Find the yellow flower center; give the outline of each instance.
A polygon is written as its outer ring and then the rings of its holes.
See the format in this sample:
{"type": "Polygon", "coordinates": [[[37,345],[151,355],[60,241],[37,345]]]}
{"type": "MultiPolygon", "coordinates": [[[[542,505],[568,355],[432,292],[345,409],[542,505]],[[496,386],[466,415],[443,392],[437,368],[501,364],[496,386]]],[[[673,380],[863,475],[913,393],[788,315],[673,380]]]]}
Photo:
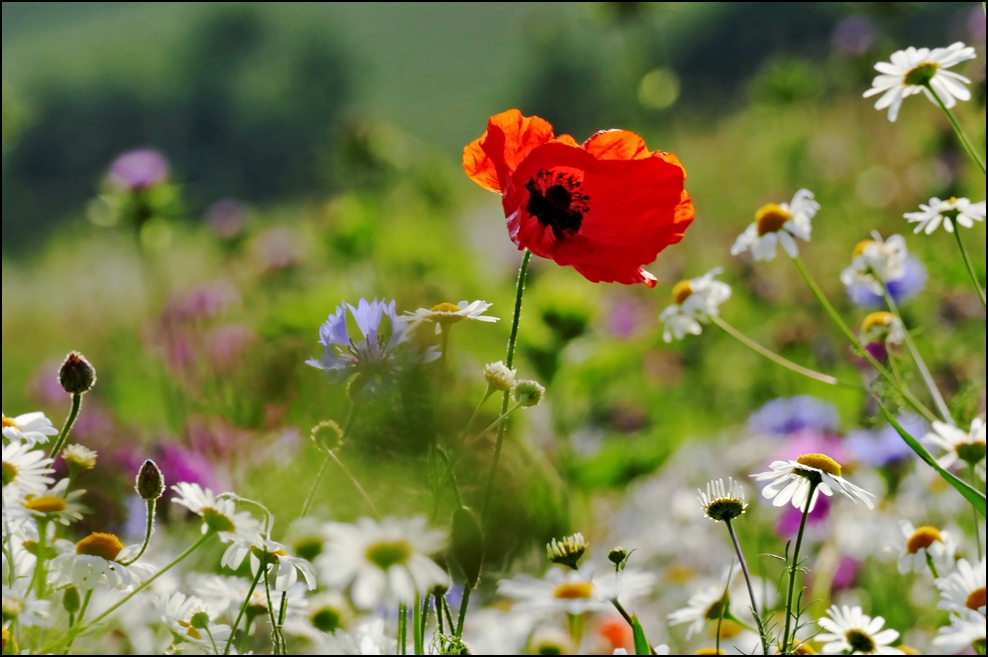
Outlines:
{"type": "Polygon", "coordinates": [[[100,557],[108,561],[114,561],[124,547],[122,543],[118,537],[112,534],[104,533],[93,533],[77,543],[76,550],[77,554],[100,557]]]}
{"type": "Polygon", "coordinates": [[[591,599],[593,592],[593,585],[588,582],[581,582],[579,583],[565,583],[556,588],[554,592],[554,598],[562,600],[576,600],[591,599]]]}
{"type": "Polygon", "coordinates": [[[6,628],[2,628],[2,654],[19,654],[19,647],[15,639],[6,628]]]}
{"type": "Polygon", "coordinates": [[[914,86],[925,86],[934,78],[940,66],[935,63],[924,63],[912,69],[905,75],[904,80],[907,85],[914,86]]]}
{"type": "Polygon", "coordinates": [[[874,641],[869,635],[862,631],[857,629],[851,629],[845,635],[848,645],[850,645],[852,654],[860,653],[863,654],[873,654],[876,649],[876,645],[874,641]]]}
{"type": "Polygon", "coordinates": [[[907,551],[911,554],[915,555],[921,550],[927,550],[936,542],[943,542],[941,534],[936,528],[930,527],[921,527],[915,531],[913,535],[907,540],[907,551]]]}
{"type": "Polygon", "coordinates": [[[449,313],[456,313],[460,311],[460,309],[457,305],[450,303],[442,303],[435,306],[431,309],[432,312],[449,313]]]}
{"type": "Polygon", "coordinates": [[[405,565],[412,556],[412,550],[410,545],[405,541],[394,541],[392,542],[383,542],[372,545],[366,550],[366,558],[373,564],[379,567],[381,570],[386,571],[395,566],[405,565]]]}
{"type": "Polygon", "coordinates": [[[696,651],[695,655],[723,655],[727,654],[722,650],[719,650],[714,648],[707,648],[696,651]]]}
{"type": "Polygon", "coordinates": [[[693,293],[690,281],[681,281],[675,285],[672,294],[673,302],[677,305],[682,305],[693,293]]]}
{"type": "Polygon", "coordinates": [[[207,507],[202,510],[202,516],[205,523],[210,529],[220,533],[232,533],[236,531],[236,527],[232,520],[214,509],[207,507]]]}
{"type": "Polygon", "coordinates": [[[724,619],[721,624],[720,631],[721,629],[721,638],[724,639],[729,640],[737,638],[743,632],[744,628],[737,623],[728,619],[724,619]]]}
{"type": "Polygon", "coordinates": [[[431,312],[436,313],[442,313],[443,315],[432,318],[432,321],[445,325],[449,325],[457,323],[463,320],[465,316],[454,313],[459,313],[461,309],[457,305],[450,303],[442,303],[432,307],[431,312]]]}
{"type": "Polygon", "coordinates": [[[901,645],[897,647],[900,651],[907,655],[922,655],[923,653],[916,649],[906,645],[901,645]]]}
{"type": "Polygon", "coordinates": [[[815,650],[807,643],[803,643],[796,647],[794,651],[794,655],[801,655],[812,656],[817,654],[815,650]]]}
{"type": "Polygon", "coordinates": [[[29,496],[25,503],[25,507],[27,510],[45,514],[52,514],[61,512],[65,510],[67,505],[64,499],[58,496],[47,496],[37,497],[29,496]]]}
{"type": "Polygon", "coordinates": [[[862,333],[869,333],[878,328],[882,328],[890,326],[894,323],[895,319],[894,315],[888,312],[876,312],[868,315],[865,319],[862,325],[862,333]]]}
{"type": "Polygon", "coordinates": [[[975,591],[969,596],[966,602],[966,607],[974,611],[977,611],[986,606],[986,589],[983,587],[975,591]]]}
{"type": "Polygon", "coordinates": [[[801,456],[795,460],[798,464],[819,470],[832,476],[840,477],[842,473],[842,468],[834,459],[822,454],[811,454],[801,456]]]}
{"type": "Polygon", "coordinates": [[[786,223],[792,220],[792,214],[777,204],[767,204],[756,212],[756,221],[759,238],[771,233],[775,233],[781,230],[786,223]]]}
{"type": "Polygon", "coordinates": [[[178,621],[178,625],[184,629],[188,637],[194,640],[202,640],[202,634],[187,621],[178,621]]]}
{"type": "Polygon", "coordinates": [[[5,487],[16,479],[19,470],[12,464],[7,462],[2,462],[2,486],[5,487]]]}
{"type": "Polygon", "coordinates": [[[852,258],[857,257],[863,255],[866,249],[870,246],[877,243],[871,240],[866,240],[858,243],[855,248],[853,252],[852,258]]]}
{"type": "Polygon", "coordinates": [[[20,427],[10,418],[4,415],[2,418],[2,428],[12,428],[20,430],[20,427]]]}

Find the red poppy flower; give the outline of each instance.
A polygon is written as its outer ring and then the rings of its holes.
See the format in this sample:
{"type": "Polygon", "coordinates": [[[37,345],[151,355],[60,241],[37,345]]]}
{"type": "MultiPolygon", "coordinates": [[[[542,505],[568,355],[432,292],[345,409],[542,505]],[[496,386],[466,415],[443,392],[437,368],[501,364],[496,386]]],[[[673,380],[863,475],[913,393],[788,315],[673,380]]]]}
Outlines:
{"type": "Polygon", "coordinates": [[[501,194],[510,237],[520,250],[527,249],[562,266],[572,266],[591,282],[645,283],[654,288],[656,277],[641,269],[667,247],[680,241],[695,215],[689,195],[684,191],[685,170],[673,154],[649,151],[643,139],[632,132],[616,130],[598,132],[581,145],[568,135],[554,136],[552,125],[539,117],[524,117],[517,109],[491,117],[486,133],[464,149],[463,167],[471,179],[487,189],[501,194]]]}

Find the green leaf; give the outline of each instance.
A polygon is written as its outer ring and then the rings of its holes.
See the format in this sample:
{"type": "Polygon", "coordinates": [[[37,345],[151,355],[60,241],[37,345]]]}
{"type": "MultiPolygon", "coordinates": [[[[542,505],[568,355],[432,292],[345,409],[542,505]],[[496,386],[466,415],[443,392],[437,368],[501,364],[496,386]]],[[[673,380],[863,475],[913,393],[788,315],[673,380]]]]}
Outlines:
{"type": "Polygon", "coordinates": [[[653,655],[652,649],[637,616],[633,616],[632,619],[632,626],[634,637],[635,649],[637,655],[653,655]]]}
{"type": "Polygon", "coordinates": [[[940,466],[937,462],[923,446],[903,428],[892,414],[879,402],[879,407],[886,418],[915,453],[925,462],[933,468],[953,487],[967,500],[971,503],[982,516],[986,518],[986,496],[982,493],[940,466]]]}

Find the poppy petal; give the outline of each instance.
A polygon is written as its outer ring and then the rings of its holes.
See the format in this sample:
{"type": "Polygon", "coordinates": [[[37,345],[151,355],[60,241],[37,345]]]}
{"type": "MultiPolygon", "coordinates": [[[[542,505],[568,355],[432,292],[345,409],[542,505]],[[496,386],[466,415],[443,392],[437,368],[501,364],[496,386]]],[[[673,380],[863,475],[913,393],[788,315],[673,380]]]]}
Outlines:
{"type": "Polygon", "coordinates": [[[489,121],[487,131],[479,138],[465,147],[463,157],[463,167],[468,176],[478,184],[491,191],[503,192],[503,179],[511,175],[533,149],[553,140],[553,128],[549,123],[538,117],[525,117],[516,108],[491,117],[489,121]]]}
{"type": "Polygon", "coordinates": [[[583,146],[589,153],[602,160],[625,160],[644,159],[652,155],[642,138],[633,132],[622,130],[604,130],[596,133],[586,140],[583,146]]]}

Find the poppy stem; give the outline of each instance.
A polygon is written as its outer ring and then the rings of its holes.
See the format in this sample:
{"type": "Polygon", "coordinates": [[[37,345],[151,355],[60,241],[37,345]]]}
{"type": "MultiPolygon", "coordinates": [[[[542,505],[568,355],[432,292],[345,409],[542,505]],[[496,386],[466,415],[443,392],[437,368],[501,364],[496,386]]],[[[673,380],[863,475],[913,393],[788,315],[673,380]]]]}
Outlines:
{"type": "Polygon", "coordinates": [[[952,112],[928,82],[924,86],[933,97],[946,115],[963,146],[967,153],[978,166],[984,176],[986,173],[986,166],[984,160],[978,155],[968,137],[952,112]]]}
{"type": "Polygon", "coordinates": [[[986,295],[985,291],[982,287],[962,240],[960,233],[960,225],[954,220],[954,231],[956,240],[962,256],[972,281],[978,293],[984,307],[988,307],[988,302],[986,302],[986,295]]]}
{"type": "MultiPolygon", "coordinates": [[[[515,305],[511,331],[507,348],[505,364],[509,370],[513,368],[519,326],[525,287],[529,265],[531,258],[531,251],[525,249],[517,280],[515,305]]],[[[493,488],[501,454],[506,427],[506,423],[502,423],[498,428],[494,455],[491,469],[488,479],[481,516],[483,520],[487,518],[493,492],[493,488]]],[[[501,417],[508,413],[511,396],[510,391],[506,391],[503,396],[501,417]]]]}

